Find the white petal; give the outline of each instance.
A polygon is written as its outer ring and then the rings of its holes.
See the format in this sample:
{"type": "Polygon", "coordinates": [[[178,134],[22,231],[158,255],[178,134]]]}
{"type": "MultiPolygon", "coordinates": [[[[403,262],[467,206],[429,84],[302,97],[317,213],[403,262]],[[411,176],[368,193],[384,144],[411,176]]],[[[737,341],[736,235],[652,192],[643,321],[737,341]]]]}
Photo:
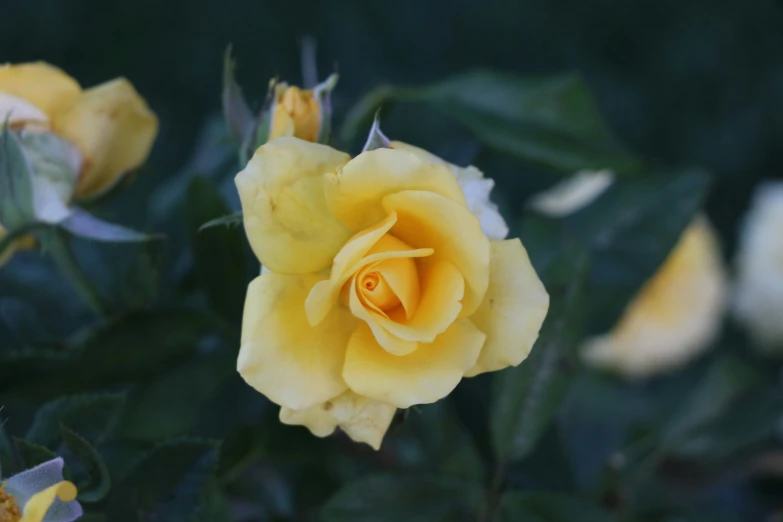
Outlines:
{"type": "Polygon", "coordinates": [[[546,215],[553,217],[563,217],[571,214],[587,206],[600,196],[614,182],[614,174],[606,169],[601,171],[581,171],[547,190],[532,197],[529,204],[532,208],[546,215]]]}

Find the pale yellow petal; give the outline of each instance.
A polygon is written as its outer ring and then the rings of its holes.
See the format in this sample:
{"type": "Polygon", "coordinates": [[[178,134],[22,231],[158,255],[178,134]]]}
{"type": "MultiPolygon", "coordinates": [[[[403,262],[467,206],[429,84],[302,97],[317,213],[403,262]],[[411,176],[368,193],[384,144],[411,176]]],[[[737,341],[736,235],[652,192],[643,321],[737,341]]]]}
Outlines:
{"type": "Polygon", "coordinates": [[[15,65],[8,64],[0,67],[0,92],[23,98],[51,117],[68,105],[80,94],[81,88],[76,81],[60,69],[44,62],[34,62],[15,65]]]}
{"type": "Polygon", "coordinates": [[[277,273],[306,273],[318,271],[331,265],[333,259],[351,236],[350,232],[330,214],[325,202],[323,175],[335,170],[350,159],[348,155],[327,146],[286,137],[268,142],[257,150],[245,169],[236,176],[235,180],[243,209],[245,229],[253,251],[264,266],[277,273]]]}
{"type": "Polygon", "coordinates": [[[368,326],[361,324],[349,341],[343,375],[350,389],[358,394],[403,408],[418,404],[432,403],[448,395],[457,385],[466,371],[475,364],[486,336],[467,319],[457,321],[431,344],[423,344],[414,352],[405,356],[391,355],[380,347],[368,326]]]}
{"type": "Polygon", "coordinates": [[[476,365],[467,372],[465,376],[473,376],[486,372],[493,371],[520,364],[529,354],[537,338],[549,306],[549,296],[531,263],[525,249],[518,238],[504,241],[491,240],[490,273],[490,282],[484,301],[471,319],[478,328],[486,334],[487,338],[476,365]]]}
{"type": "Polygon", "coordinates": [[[707,349],[719,331],[726,303],[727,279],[716,235],[705,218],[699,217],[690,224],[665,262],[628,305],[617,323],[609,333],[587,340],[582,348],[582,355],[587,362],[605,368],[615,370],[629,377],[639,378],[681,367],[707,349]]]}
{"type": "Polygon", "coordinates": [[[381,220],[387,213],[381,202],[384,196],[406,190],[418,190],[434,192],[465,207],[466,203],[463,193],[454,177],[445,166],[426,162],[410,152],[390,149],[376,149],[361,154],[333,173],[326,176],[326,198],[328,207],[334,216],[352,230],[359,231],[381,220]]]}
{"type": "Polygon", "coordinates": [[[281,137],[294,137],[295,133],[295,122],[289,113],[278,103],[272,110],[272,119],[270,132],[268,140],[270,140],[281,137]]]}
{"type": "Polygon", "coordinates": [[[465,288],[464,277],[454,264],[446,260],[425,259],[419,262],[420,297],[416,312],[409,320],[402,309],[383,316],[372,315],[373,323],[395,337],[406,341],[431,343],[456,320],[461,311],[465,288]]]}
{"type": "Polygon", "coordinates": [[[69,502],[74,500],[77,495],[77,488],[70,482],[66,481],[62,481],[47,488],[32,496],[27,502],[23,508],[23,515],[19,522],[42,522],[47,512],[57,498],[64,502],[69,502]]]}
{"type": "Polygon", "coordinates": [[[463,275],[467,286],[463,302],[462,316],[468,316],[476,310],[483,300],[489,281],[490,249],[488,238],[482,232],[477,218],[465,207],[438,194],[425,191],[404,191],[384,197],[383,205],[388,212],[397,211],[397,222],[390,232],[415,248],[434,248],[433,260],[445,259],[454,264],[463,275]]]}
{"type": "Polygon", "coordinates": [[[317,437],[325,437],[333,433],[336,427],[340,427],[353,441],[366,443],[375,449],[379,449],[383,438],[391,423],[397,408],[392,405],[360,396],[350,391],[346,391],[342,394],[325,402],[303,410],[294,410],[287,408],[281,408],[279,419],[285,424],[306,426],[317,437]]]}
{"type": "Polygon", "coordinates": [[[76,194],[77,198],[88,198],[98,196],[111,188],[128,172],[141,166],[147,159],[158,131],[158,119],[128,80],[124,78],[119,78],[84,91],[68,108],[54,117],[53,124],[55,131],[75,144],[84,156],[84,163],[76,194]]]}
{"type": "Polygon", "coordinates": [[[248,287],[243,319],[241,347],[237,364],[238,371],[249,384],[277,404],[294,409],[303,409],[332,398],[344,391],[346,386],[341,376],[346,348],[357,322],[346,307],[334,307],[323,321],[316,326],[310,326],[306,318],[304,302],[313,285],[326,277],[315,275],[284,275],[270,272],[256,278],[248,287]]]}

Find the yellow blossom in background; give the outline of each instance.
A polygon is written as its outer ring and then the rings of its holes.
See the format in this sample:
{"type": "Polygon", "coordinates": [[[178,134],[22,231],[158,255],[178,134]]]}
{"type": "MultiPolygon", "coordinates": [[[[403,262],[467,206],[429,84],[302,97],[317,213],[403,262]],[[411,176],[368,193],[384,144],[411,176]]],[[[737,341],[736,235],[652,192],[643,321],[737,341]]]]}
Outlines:
{"type": "Polygon", "coordinates": [[[351,157],[330,147],[293,138],[279,138],[260,147],[236,181],[243,209],[245,229],[251,245],[266,271],[249,285],[245,306],[238,371],[249,384],[280,406],[282,422],[307,426],[315,435],[326,436],[339,426],[352,438],[378,448],[397,408],[434,402],[448,395],[463,377],[517,365],[528,356],[548,309],[549,298],[519,239],[491,241],[470,209],[458,180],[440,158],[397,148],[380,148],[351,157]]]}
{"type": "Polygon", "coordinates": [[[72,522],[82,516],[82,508],[76,500],[77,490],[73,483],[63,479],[63,459],[57,458],[13,476],[0,484],[0,522],[72,522]]]}
{"type": "MultiPolygon", "coordinates": [[[[718,333],[726,303],[727,279],[716,234],[704,216],[698,216],[686,229],[668,257],[656,273],[630,302],[610,332],[587,340],[582,347],[582,355],[585,361],[600,367],[614,370],[629,377],[643,377],[677,368],[685,364],[703,352],[718,333]]],[[[565,216],[591,203],[611,185],[614,177],[607,170],[594,173],[583,172],[545,193],[533,198],[531,206],[544,213],[555,216],[565,216]]]]}
{"type": "Polygon", "coordinates": [[[158,131],[158,120],[127,79],[120,78],[83,91],[76,81],[58,68],[41,62],[14,65],[0,66],[0,117],[9,119],[11,127],[29,132],[52,132],[74,145],[81,155],[81,167],[75,189],[76,198],[88,198],[98,196],[111,188],[128,172],[138,167],[146,160],[158,131]]]}
{"type": "Polygon", "coordinates": [[[783,182],[764,182],[758,187],[742,226],[736,260],[737,275],[733,298],[733,311],[738,321],[742,323],[760,348],[771,353],[780,353],[783,349],[783,273],[783,182]]]}
{"type": "Polygon", "coordinates": [[[275,98],[272,113],[272,122],[269,136],[269,140],[284,136],[293,136],[308,141],[317,141],[322,119],[321,108],[313,90],[303,90],[296,86],[288,86],[284,84],[276,84],[274,94],[275,98]]]}

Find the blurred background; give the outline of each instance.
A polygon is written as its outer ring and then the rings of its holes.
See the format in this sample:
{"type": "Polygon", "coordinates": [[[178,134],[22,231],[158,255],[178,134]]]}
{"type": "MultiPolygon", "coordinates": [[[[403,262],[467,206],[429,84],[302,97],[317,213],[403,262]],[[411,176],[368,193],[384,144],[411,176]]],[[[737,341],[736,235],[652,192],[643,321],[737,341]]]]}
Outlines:
{"type": "MultiPolygon", "coordinates": [[[[139,259],[126,246],[81,245],[78,256],[105,291],[129,310],[166,306],[210,307],[204,273],[227,273],[240,291],[256,272],[244,240],[238,255],[248,262],[199,266],[198,253],[215,247],[194,238],[193,221],[207,221],[184,202],[199,195],[188,182],[198,174],[219,188],[231,211],[239,207],[230,179],[236,171],[236,150],[227,142],[221,111],[223,55],[232,43],[237,79],[254,107],[259,107],[271,77],[301,83],[300,42],[305,35],[315,38],[320,77],[337,70],[341,77],[332,98],[338,131],[357,100],[379,85],[410,86],[429,84],[473,69],[490,69],[530,77],[576,73],[583,78],[610,133],[628,154],[638,157],[652,170],[702,167],[712,175],[705,208],[717,232],[724,261],[731,267],[743,218],[759,181],[779,178],[783,161],[783,4],[772,0],[635,0],[485,0],[283,2],[235,0],[208,1],[0,0],[0,62],[47,61],[64,69],[86,88],[118,76],[128,77],[160,118],[160,133],[148,163],[123,190],[100,207],[100,216],[140,230],[166,233],[170,241],[139,259]],[[152,264],[160,269],[153,282],[146,280],[152,264]]],[[[573,495],[623,522],[775,522],[783,518],[783,465],[769,456],[780,449],[780,363],[755,355],[745,334],[729,319],[711,353],[682,371],[637,384],[597,372],[564,372],[574,381],[554,424],[541,427],[536,444],[492,482],[498,460],[487,424],[492,381],[486,376],[464,382],[450,398],[437,405],[413,409],[394,423],[386,450],[376,454],[339,436],[319,441],[303,429],[279,426],[274,408],[233,375],[233,353],[223,375],[204,374],[210,359],[172,362],[171,381],[154,388],[159,374],[139,371],[127,378],[133,398],[115,442],[104,447],[112,472],[122,477],[133,459],[162,440],[185,435],[225,440],[217,482],[210,482],[209,511],[198,521],[310,520],[339,489],[368,472],[389,469],[479,480],[497,486],[573,495]],[[170,422],[168,412],[183,408],[189,417],[170,422]]],[[[382,126],[388,136],[422,146],[458,164],[474,163],[497,182],[493,195],[515,235],[540,237],[525,227],[527,198],[570,173],[525,161],[488,146],[466,127],[423,103],[385,105],[382,126]]],[[[21,253],[0,275],[0,350],[54,345],[97,323],[88,309],[36,253],[21,253]]],[[[26,384],[23,379],[39,370],[27,368],[0,387],[13,416],[7,428],[23,433],[39,405],[61,395],[117,388],[109,373],[77,385],[45,378],[46,385],[26,384]]],[[[327,520],[464,520],[458,505],[453,511],[394,511],[398,500],[412,493],[401,490],[387,505],[375,492],[349,490],[327,520]],[[387,518],[351,504],[352,493],[385,510],[387,518]]],[[[129,326],[116,349],[132,349],[149,337],[170,340],[192,324],[179,315],[168,325],[129,326]]],[[[226,301],[229,334],[197,336],[198,354],[222,354],[238,333],[242,296],[226,301]]],[[[543,496],[539,513],[523,519],[509,506],[502,520],[587,522],[579,507],[556,514],[543,496]]],[[[360,149],[367,126],[354,135],[338,135],[353,154],[360,149]]],[[[586,328],[600,332],[617,318],[612,315],[586,328]]]]}

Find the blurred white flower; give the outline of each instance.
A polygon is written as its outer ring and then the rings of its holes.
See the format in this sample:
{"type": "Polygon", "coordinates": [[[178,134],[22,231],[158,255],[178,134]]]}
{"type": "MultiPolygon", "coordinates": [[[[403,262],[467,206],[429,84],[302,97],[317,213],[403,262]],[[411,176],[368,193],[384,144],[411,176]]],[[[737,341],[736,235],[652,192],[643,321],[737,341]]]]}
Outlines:
{"type": "Polygon", "coordinates": [[[740,233],[736,263],[737,274],[733,298],[733,312],[738,321],[743,324],[762,350],[769,352],[783,351],[783,182],[778,181],[764,183],[758,187],[742,226],[740,233]]]}
{"type": "MultiPolygon", "coordinates": [[[[717,237],[705,216],[698,216],[687,228],[666,260],[654,275],[631,301],[611,331],[587,340],[582,347],[581,353],[585,361],[600,367],[613,370],[632,378],[644,377],[682,366],[705,350],[718,332],[725,307],[727,290],[726,273],[721,257],[717,237]]],[[[533,198],[532,206],[542,213],[556,217],[563,217],[584,207],[599,197],[613,183],[613,174],[607,170],[593,173],[582,172],[552,189],[533,198]]]]}
{"type": "Polygon", "coordinates": [[[578,211],[591,203],[603,193],[614,182],[614,173],[608,170],[599,171],[581,171],[566,179],[547,190],[532,197],[528,204],[534,209],[546,215],[554,217],[562,217],[578,211]]]}

